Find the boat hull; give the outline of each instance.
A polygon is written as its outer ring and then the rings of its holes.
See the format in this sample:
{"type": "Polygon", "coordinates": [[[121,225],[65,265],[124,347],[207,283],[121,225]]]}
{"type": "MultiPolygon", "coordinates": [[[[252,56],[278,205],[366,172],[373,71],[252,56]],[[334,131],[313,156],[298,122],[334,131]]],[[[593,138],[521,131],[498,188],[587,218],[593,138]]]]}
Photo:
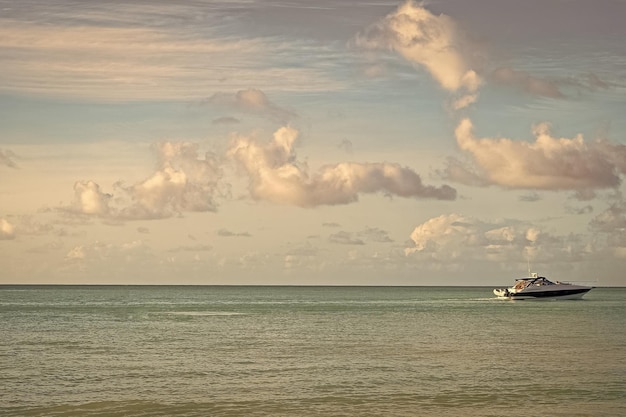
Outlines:
{"type": "Polygon", "coordinates": [[[494,290],[494,294],[500,299],[513,300],[561,300],[580,299],[593,288],[589,287],[580,287],[578,288],[538,291],[531,291],[513,292],[506,290],[494,290]]]}

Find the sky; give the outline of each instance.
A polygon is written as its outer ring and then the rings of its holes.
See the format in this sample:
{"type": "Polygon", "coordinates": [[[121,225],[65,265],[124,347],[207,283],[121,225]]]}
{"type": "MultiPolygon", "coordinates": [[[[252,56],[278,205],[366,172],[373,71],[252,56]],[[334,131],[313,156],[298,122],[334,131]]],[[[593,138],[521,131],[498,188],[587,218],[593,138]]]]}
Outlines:
{"type": "Polygon", "coordinates": [[[626,175],[626,7],[625,0],[432,0],[427,2],[374,0],[222,0],[0,0],[0,284],[433,285],[507,286],[530,269],[552,279],[604,286],[626,286],[626,201],[623,182],[626,175]]]}

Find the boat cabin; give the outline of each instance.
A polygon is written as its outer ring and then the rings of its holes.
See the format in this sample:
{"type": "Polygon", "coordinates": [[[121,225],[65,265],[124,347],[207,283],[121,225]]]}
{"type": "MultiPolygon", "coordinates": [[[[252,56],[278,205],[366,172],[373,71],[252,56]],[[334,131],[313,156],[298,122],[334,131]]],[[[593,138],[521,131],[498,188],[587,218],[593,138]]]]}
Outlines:
{"type": "Polygon", "coordinates": [[[517,291],[534,285],[537,286],[551,285],[555,285],[555,283],[551,281],[544,277],[540,277],[533,273],[533,276],[525,278],[516,279],[514,287],[517,291]]]}

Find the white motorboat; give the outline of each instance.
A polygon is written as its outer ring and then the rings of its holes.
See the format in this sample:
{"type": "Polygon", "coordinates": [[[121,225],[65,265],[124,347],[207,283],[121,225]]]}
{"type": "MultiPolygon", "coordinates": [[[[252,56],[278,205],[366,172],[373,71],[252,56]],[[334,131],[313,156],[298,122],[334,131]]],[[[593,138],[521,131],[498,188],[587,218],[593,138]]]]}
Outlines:
{"type": "Polygon", "coordinates": [[[511,288],[493,289],[494,294],[500,299],[514,300],[533,299],[579,299],[594,287],[589,286],[577,285],[558,281],[553,282],[544,277],[540,277],[535,273],[531,273],[530,277],[520,278],[515,280],[515,284],[511,288]]]}

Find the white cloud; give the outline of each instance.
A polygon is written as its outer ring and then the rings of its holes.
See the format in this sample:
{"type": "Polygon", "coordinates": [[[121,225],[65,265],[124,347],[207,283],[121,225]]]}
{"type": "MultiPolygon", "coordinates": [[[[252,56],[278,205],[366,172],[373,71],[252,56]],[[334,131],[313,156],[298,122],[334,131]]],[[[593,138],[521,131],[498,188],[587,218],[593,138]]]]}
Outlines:
{"type": "Polygon", "coordinates": [[[438,16],[434,15],[423,7],[410,0],[400,6],[396,10],[358,34],[355,41],[358,46],[373,49],[389,49],[395,51],[408,61],[414,64],[424,67],[443,88],[452,93],[460,93],[464,95],[457,99],[453,106],[458,109],[468,105],[476,100],[476,93],[482,81],[478,75],[471,67],[468,57],[470,52],[456,22],[448,16],[442,14],[438,16]]]}
{"type": "Polygon", "coordinates": [[[155,145],[159,161],[156,172],[144,181],[129,187],[118,186],[130,196],[132,203],[120,210],[119,215],[123,218],[136,219],[169,217],[175,213],[186,211],[214,211],[218,208],[215,199],[220,190],[218,182],[221,177],[221,162],[217,156],[207,151],[202,158],[199,154],[199,148],[197,144],[186,142],[165,142],[155,145]]]}
{"type": "Polygon", "coordinates": [[[221,162],[213,153],[207,152],[204,156],[200,156],[197,144],[186,142],[162,142],[155,146],[158,158],[157,169],[153,174],[144,180],[131,186],[126,186],[120,182],[115,185],[116,195],[102,192],[98,184],[93,181],[79,181],[74,184],[75,198],[68,211],[81,214],[92,215],[115,220],[131,220],[165,218],[184,211],[197,212],[217,210],[216,198],[221,192],[219,181],[222,175],[221,162]]]}
{"type": "Polygon", "coordinates": [[[457,142],[461,150],[465,151],[472,159],[474,166],[466,166],[455,160],[449,161],[444,177],[448,179],[471,185],[498,185],[509,188],[557,190],[581,190],[616,187],[621,183],[621,177],[626,171],[626,146],[603,141],[585,142],[581,134],[571,138],[557,138],[552,136],[548,124],[537,125],[533,130],[535,142],[518,141],[505,138],[478,138],[474,137],[472,121],[464,119],[459,124],[455,132],[457,142]]]}
{"type": "Polygon", "coordinates": [[[446,185],[439,187],[423,185],[420,176],[411,169],[392,163],[356,163],[348,162],[323,166],[317,173],[311,174],[306,163],[298,162],[294,147],[299,131],[290,127],[283,127],[275,132],[273,140],[265,145],[250,137],[235,136],[228,153],[239,165],[249,178],[249,189],[252,197],[277,203],[308,207],[323,205],[345,204],[357,201],[360,193],[373,193],[380,192],[403,197],[428,198],[451,200],[456,198],[456,190],[446,185]]]}
{"type": "Polygon", "coordinates": [[[72,207],[74,210],[80,213],[93,215],[97,215],[105,217],[109,214],[109,201],[113,195],[101,192],[99,185],[92,181],[77,181],[74,185],[74,201],[72,207]]]}
{"type": "Polygon", "coordinates": [[[10,240],[15,238],[15,228],[10,222],[3,218],[0,218],[0,240],[10,240]]]}
{"type": "Polygon", "coordinates": [[[533,225],[522,222],[509,220],[485,221],[453,213],[432,218],[417,226],[410,235],[413,245],[405,249],[406,256],[415,256],[419,259],[439,264],[452,263],[461,265],[466,262],[524,263],[528,259],[539,262],[580,260],[585,251],[584,246],[576,236],[554,236],[533,225]]]}

